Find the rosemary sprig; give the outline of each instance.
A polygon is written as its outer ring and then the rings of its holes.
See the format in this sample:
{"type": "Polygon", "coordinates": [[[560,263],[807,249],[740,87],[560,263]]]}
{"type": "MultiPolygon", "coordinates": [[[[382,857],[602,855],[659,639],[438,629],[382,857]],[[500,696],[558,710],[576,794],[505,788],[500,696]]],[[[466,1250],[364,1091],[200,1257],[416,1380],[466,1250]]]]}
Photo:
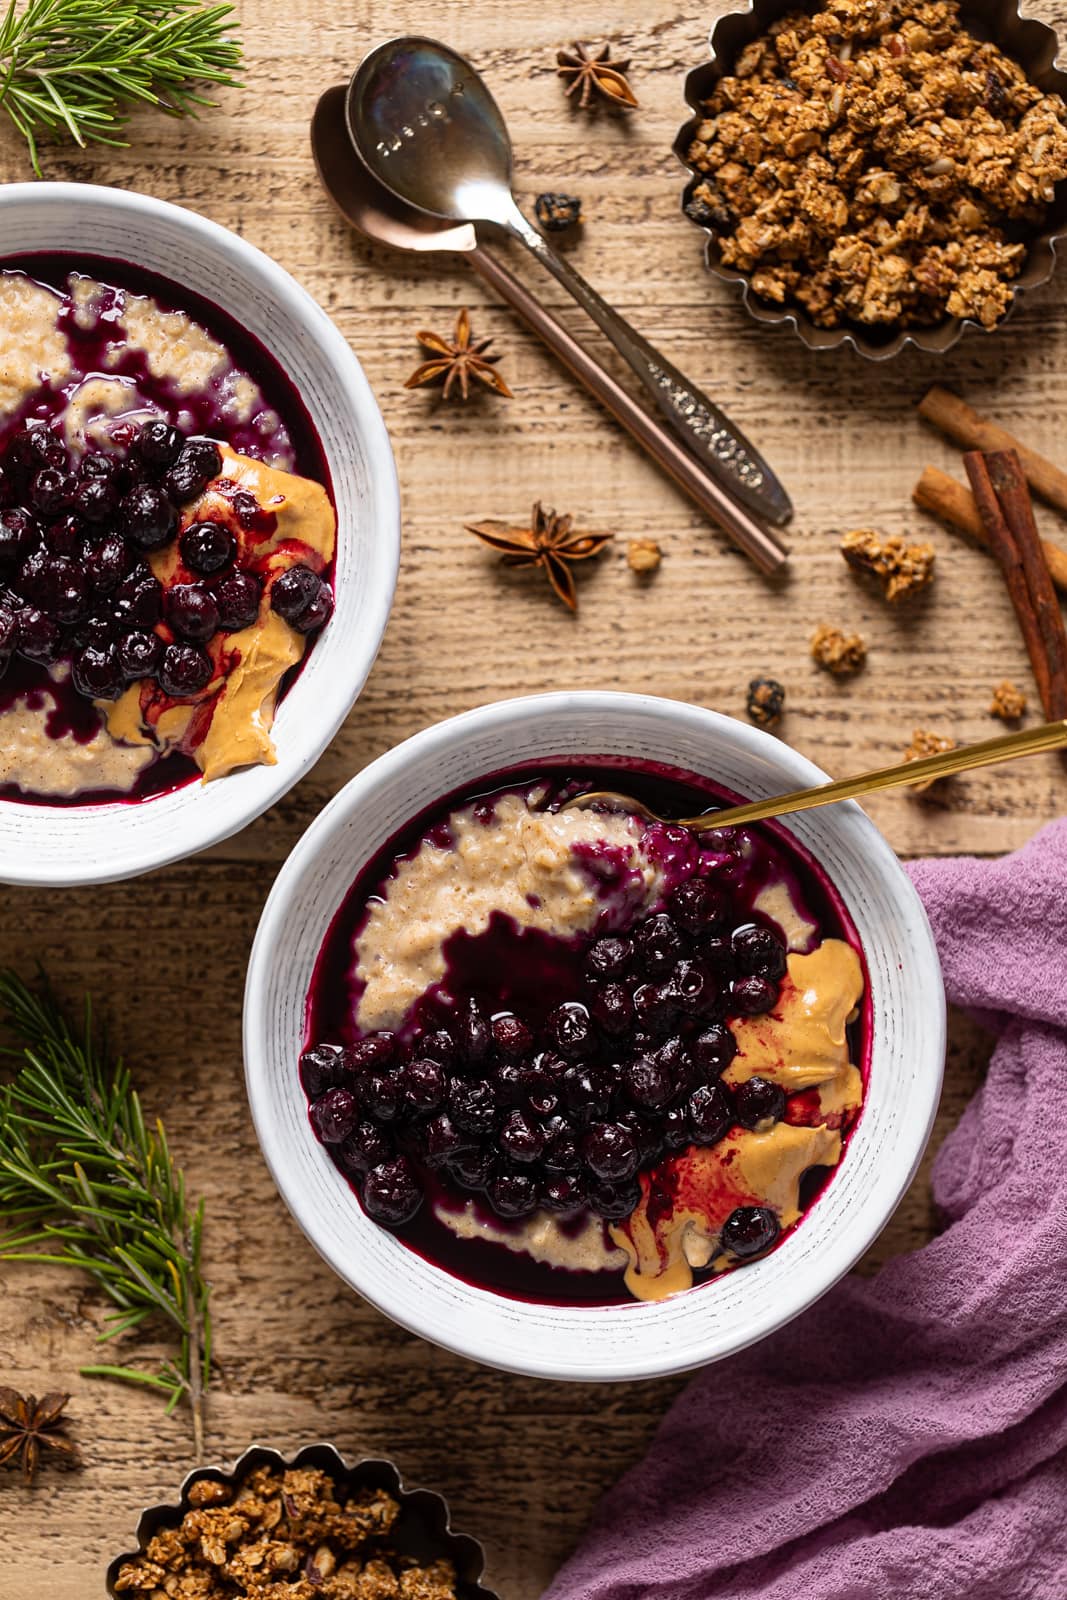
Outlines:
{"type": "Polygon", "coordinates": [[[189,1209],[183,1172],[174,1165],[161,1121],[149,1130],[127,1068],[108,1056],[105,1040],[95,1037],[88,996],[82,1029],[72,1028],[46,981],[36,994],[12,971],[0,971],[0,1012],[21,1045],[2,1052],[23,1059],[13,1081],[0,1089],[0,1261],[34,1261],[77,1267],[87,1272],[116,1307],[99,1339],[105,1342],[159,1317],[171,1325],[179,1341],[178,1353],[154,1372],[127,1365],[88,1365],[82,1373],[153,1387],[166,1395],[168,1415],[184,1398],[190,1406],[197,1459],[202,1455],[205,1393],[211,1366],[210,1287],[200,1271],[204,1201],[189,1209]]]}
{"type": "Polygon", "coordinates": [[[214,104],[198,86],[234,84],[241,67],[241,47],[229,34],[234,7],[228,3],[203,5],[200,0],[23,0],[10,0],[0,28],[0,105],[28,144],[34,171],[41,176],[37,136],[60,137],[66,134],[83,147],[89,140],[118,146],[132,105],[138,102],[154,105],[172,115],[196,115],[196,108],[214,104]]]}

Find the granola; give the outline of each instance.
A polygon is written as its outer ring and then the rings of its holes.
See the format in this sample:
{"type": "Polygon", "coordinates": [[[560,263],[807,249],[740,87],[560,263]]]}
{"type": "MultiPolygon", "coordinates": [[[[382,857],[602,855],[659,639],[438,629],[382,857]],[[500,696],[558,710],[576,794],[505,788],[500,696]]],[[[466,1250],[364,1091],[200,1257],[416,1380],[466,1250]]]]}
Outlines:
{"type": "Polygon", "coordinates": [[[629,541],[627,549],[627,561],[631,570],[638,575],[649,575],[658,568],[662,559],[662,551],[657,541],[650,538],[637,538],[629,541]]]}
{"type": "MultiPolygon", "coordinates": [[[[949,751],[957,748],[957,742],[953,737],[939,735],[928,730],[917,728],[913,730],[911,742],[904,752],[903,758],[906,763],[929,756],[949,751]]],[[[932,777],[915,783],[911,787],[914,793],[924,793],[940,780],[932,777]]]]}
{"type": "Polygon", "coordinates": [[[994,686],[989,711],[991,715],[1007,722],[1019,720],[1026,712],[1027,701],[1023,692],[1009,680],[1002,680],[994,686]]]}
{"type": "Polygon", "coordinates": [[[756,678],[750,681],[746,701],[746,708],[748,716],[756,725],[768,729],[777,725],[783,713],[786,694],[784,686],[778,681],[772,678],[756,678]]]}
{"type": "Polygon", "coordinates": [[[811,638],[811,654],[817,665],[838,676],[855,674],[861,670],[866,660],[866,646],[861,636],[856,633],[847,634],[829,624],[823,623],[818,626],[811,638]]]}
{"type": "Polygon", "coordinates": [[[115,1582],[115,1592],[149,1600],[456,1600],[456,1576],[450,1562],[441,1559],[424,1566],[392,1549],[389,1537],[401,1509],[394,1498],[380,1489],[360,1489],[349,1495],[325,1473],[315,1468],[294,1468],[281,1472],[264,1466],[252,1472],[237,1488],[213,1479],[201,1479],[189,1490],[189,1508],[179,1525],[154,1534],[140,1558],[122,1564],[115,1582]]]}
{"type": "Polygon", "coordinates": [[[932,325],[946,317],[971,317],[990,328],[1005,315],[1028,248],[1021,235],[1040,229],[1057,183],[1067,176],[1067,106],[1059,95],[1042,93],[994,43],[978,40],[962,27],[956,0],[829,0],[812,13],[791,12],[746,46],[729,75],[719,79],[688,153],[689,164],[705,176],[690,196],[690,214],[714,229],[720,262],[750,275],[754,292],[773,304],[798,304],[820,328],[851,322],[874,327],[932,325]]]}
{"type": "Polygon", "coordinates": [[[926,588],[933,581],[935,565],[935,551],[930,543],[909,544],[903,537],[896,535],[885,538],[873,530],[859,529],[845,534],[841,542],[841,550],[845,560],[852,567],[869,573],[880,579],[887,601],[894,603],[926,588]]]}

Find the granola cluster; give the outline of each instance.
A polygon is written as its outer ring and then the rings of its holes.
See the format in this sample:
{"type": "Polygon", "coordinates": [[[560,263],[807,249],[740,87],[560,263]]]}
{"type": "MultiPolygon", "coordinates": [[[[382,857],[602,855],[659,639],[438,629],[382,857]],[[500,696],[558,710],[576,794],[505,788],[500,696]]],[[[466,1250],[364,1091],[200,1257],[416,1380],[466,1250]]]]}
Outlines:
{"type": "Polygon", "coordinates": [[[991,702],[988,709],[991,715],[1007,722],[1018,721],[1025,714],[1027,703],[1024,693],[1010,680],[1002,680],[994,686],[991,702]]]}
{"type": "Polygon", "coordinates": [[[830,624],[822,623],[816,629],[811,638],[811,654],[817,665],[837,676],[853,675],[861,670],[866,660],[866,645],[858,633],[846,633],[830,624]]]}
{"type": "Polygon", "coordinates": [[[1040,228],[1057,182],[1067,176],[1067,106],[1059,95],[1042,93],[996,45],[978,40],[963,29],[955,0],[828,0],[811,14],[791,12],[743,50],[731,74],[719,80],[689,151],[689,163],[706,176],[691,196],[690,214],[714,228],[721,262],[750,275],[753,289],[768,302],[799,305],[820,328],[851,322],[875,327],[932,325],[948,316],[973,318],[990,328],[1006,313],[1026,252],[1025,237],[1040,228]]]}
{"type": "MultiPolygon", "coordinates": [[[[929,730],[917,728],[913,730],[911,742],[904,752],[903,758],[905,762],[911,762],[930,756],[951,751],[957,747],[957,741],[952,737],[939,735],[929,730]]],[[[924,793],[940,780],[936,778],[927,778],[914,783],[911,787],[915,793],[924,793]]]]}
{"type": "Polygon", "coordinates": [[[422,1567],[391,1551],[389,1537],[400,1511],[397,1502],[384,1491],[369,1489],[338,1499],[339,1489],[328,1475],[314,1468],[290,1469],[281,1474],[266,1466],[255,1471],[236,1489],[214,1480],[200,1479],[189,1492],[190,1507],[177,1527],[163,1530],[151,1539],[143,1556],[122,1565],[115,1583],[116,1592],[150,1600],[354,1600],[455,1600],[455,1571],[446,1559],[422,1567]]]}
{"type": "Polygon", "coordinates": [[[910,544],[900,535],[885,537],[873,530],[857,529],[844,534],[841,543],[841,550],[846,562],[855,569],[869,573],[881,582],[886,599],[891,603],[895,603],[926,588],[933,581],[935,566],[935,550],[928,542],[910,544]]]}

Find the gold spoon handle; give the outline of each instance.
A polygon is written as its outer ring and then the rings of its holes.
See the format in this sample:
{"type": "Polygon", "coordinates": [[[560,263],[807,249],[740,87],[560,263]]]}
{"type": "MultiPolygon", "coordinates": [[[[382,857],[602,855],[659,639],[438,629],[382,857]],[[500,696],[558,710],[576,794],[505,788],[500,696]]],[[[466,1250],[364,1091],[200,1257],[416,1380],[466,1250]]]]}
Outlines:
{"type": "Polygon", "coordinates": [[[1056,721],[881,769],[788,794],[756,801],[683,821],[682,826],[698,831],[716,827],[733,826],[780,816],[841,800],[855,798],[886,789],[944,777],[963,771],[1049,750],[1067,745],[1067,721],[1056,721]]]}

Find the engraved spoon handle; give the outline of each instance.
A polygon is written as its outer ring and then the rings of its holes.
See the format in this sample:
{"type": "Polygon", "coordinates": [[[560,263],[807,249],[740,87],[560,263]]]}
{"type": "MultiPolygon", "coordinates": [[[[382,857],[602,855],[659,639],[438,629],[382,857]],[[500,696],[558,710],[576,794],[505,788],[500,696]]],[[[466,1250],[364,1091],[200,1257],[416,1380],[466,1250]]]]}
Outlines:
{"type": "Polygon", "coordinates": [[[779,480],[752,444],[712,401],[694,386],[599,295],[571,265],[556,254],[516,206],[508,209],[506,226],[577,301],[623,357],[690,450],[733,495],[755,513],[775,523],[782,524],[792,515],[792,504],[779,480]]]}

